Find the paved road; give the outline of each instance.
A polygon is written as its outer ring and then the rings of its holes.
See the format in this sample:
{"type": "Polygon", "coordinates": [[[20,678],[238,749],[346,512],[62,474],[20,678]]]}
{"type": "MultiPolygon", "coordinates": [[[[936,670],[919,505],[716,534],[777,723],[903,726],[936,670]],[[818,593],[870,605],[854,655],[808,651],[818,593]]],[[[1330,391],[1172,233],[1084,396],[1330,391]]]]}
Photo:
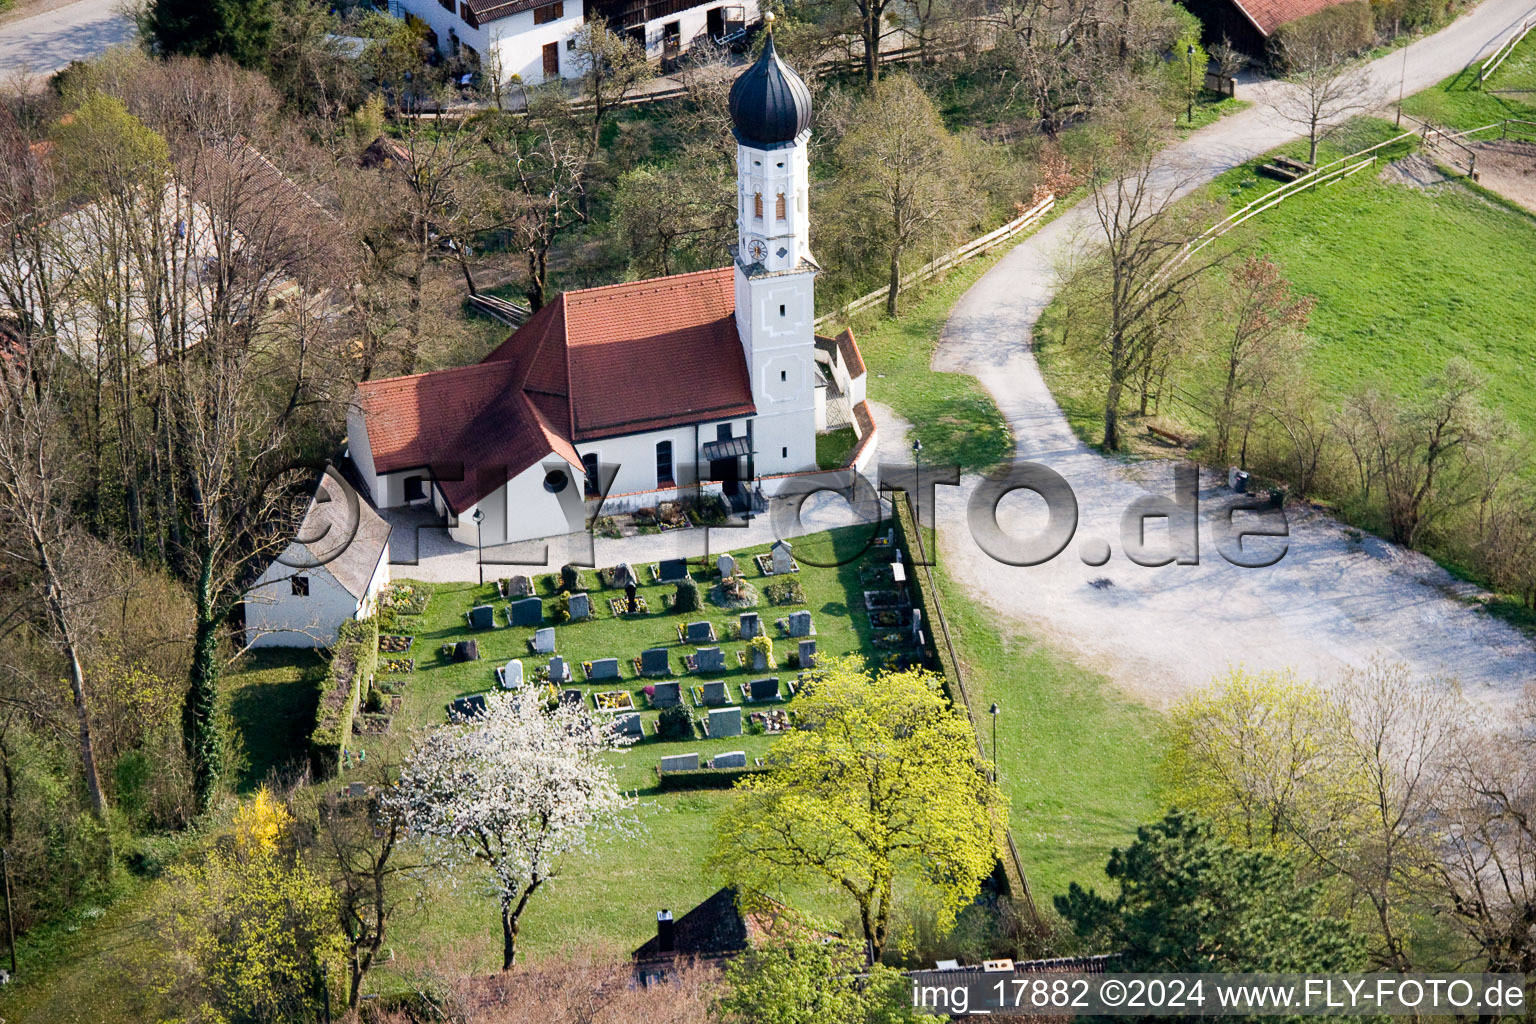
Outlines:
{"type": "MultiPolygon", "coordinates": [[[[1289,554],[1273,569],[1237,569],[1219,557],[1208,525],[1210,508],[1222,496],[1207,480],[1200,565],[1145,568],[1130,563],[1120,551],[1120,513],[1149,486],[1168,491],[1172,472],[1166,464],[1126,465],[1086,449],[1074,436],[1040,375],[1031,350],[1031,330],[1055,289],[1054,260],[1072,239],[1096,228],[1091,204],[1085,202],[1022,243],[977,282],[951,312],[933,367],[972,374],[990,391],[1011,424],[1020,458],[1047,464],[1069,480],[1079,503],[1082,521],[1073,543],[1053,562],[1034,568],[1004,567],[982,552],[964,526],[965,501],[974,484],[940,490],[941,553],[949,568],[975,596],[1003,615],[1023,619],[1152,704],[1163,704],[1238,662],[1251,668],[1293,666],[1308,676],[1327,677],[1378,654],[1407,662],[1420,674],[1456,676],[1474,693],[1503,703],[1536,678],[1536,649],[1518,633],[1448,596],[1454,581],[1426,558],[1371,539],[1357,544],[1336,521],[1317,514],[1292,514],[1289,554]],[[1103,538],[1116,550],[1103,568],[1088,567],[1079,556],[1087,538],[1103,538]]],[[[1277,85],[1264,82],[1239,92],[1256,105],[1199,132],[1167,151],[1156,175],[1162,187],[1182,192],[1298,135],[1272,111],[1277,85]]],[[[1532,10],[1531,0],[1486,0],[1474,13],[1407,49],[1406,90],[1410,94],[1458,71],[1493,46],[1532,10]]],[[[1044,519],[1037,501],[1021,496],[1004,500],[999,518],[1008,531],[1033,536],[1044,519]]],[[[1383,102],[1395,101],[1404,55],[1395,52],[1371,66],[1372,85],[1383,102]]],[[[882,437],[899,435],[901,424],[881,422],[882,437]]]]}
{"type": "Polygon", "coordinates": [[[61,69],[72,61],[93,58],[112,46],[129,42],[134,38],[134,26],[119,10],[120,0],[78,0],[72,4],[0,25],[0,82],[19,72],[45,75],[61,69]]]}

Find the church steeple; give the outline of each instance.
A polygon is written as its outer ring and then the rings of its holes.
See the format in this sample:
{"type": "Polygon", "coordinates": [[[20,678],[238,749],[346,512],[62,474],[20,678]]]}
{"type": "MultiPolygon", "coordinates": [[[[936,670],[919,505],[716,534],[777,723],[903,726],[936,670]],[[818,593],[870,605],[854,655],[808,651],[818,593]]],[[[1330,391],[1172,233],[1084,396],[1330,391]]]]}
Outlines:
{"type": "Polygon", "coordinates": [[[764,17],[768,32],[761,56],[732,84],[730,106],[738,151],[738,237],[735,249],[736,323],[751,377],[756,416],[754,423],[754,468],[762,476],[815,469],[814,279],[817,272],[809,251],[809,144],[812,95],[802,79],[778,58],[772,34],[772,14],[764,17]]]}
{"type": "Polygon", "coordinates": [[[735,136],[738,142],[738,262],[741,267],[776,272],[791,270],[810,260],[808,213],[808,152],[811,94],[804,82],[775,52],[771,13],[764,16],[768,33],[760,58],[734,81],[729,98],[735,136]]]}

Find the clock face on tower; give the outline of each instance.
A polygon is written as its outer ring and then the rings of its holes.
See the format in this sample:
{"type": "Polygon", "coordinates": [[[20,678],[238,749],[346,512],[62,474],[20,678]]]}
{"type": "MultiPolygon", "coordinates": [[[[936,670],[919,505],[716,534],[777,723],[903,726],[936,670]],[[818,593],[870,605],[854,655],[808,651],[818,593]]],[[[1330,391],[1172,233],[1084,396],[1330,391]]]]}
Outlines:
{"type": "Polygon", "coordinates": [[[760,262],[765,258],[767,251],[766,246],[762,240],[754,239],[748,245],[748,254],[754,262],[760,262]]]}

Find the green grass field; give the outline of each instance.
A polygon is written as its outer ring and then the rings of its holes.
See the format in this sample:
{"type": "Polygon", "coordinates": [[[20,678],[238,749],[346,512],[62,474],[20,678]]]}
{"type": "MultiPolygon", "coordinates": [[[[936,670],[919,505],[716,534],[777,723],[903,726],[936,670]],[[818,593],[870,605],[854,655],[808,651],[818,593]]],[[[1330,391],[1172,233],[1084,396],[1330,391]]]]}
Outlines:
{"type": "Polygon", "coordinates": [[[1011,829],[1038,907],[1049,911],[1052,896],[1065,892],[1070,881],[1105,888],[1103,869],[1111,848],[1128,843],[1137,825],[1155,816],[1159,806],[1153,773],[1160,758],[1161,715],[1120,695],[1103,676],[1076,665],[1039,640],[1017,630],[1000,630],[994,616],[965,598],[955,580],[937,572],[949,625],[959,652],[973,713],[985,748],[992,751],[988,708],[998,702],[997,751],[1000,784],[1009,798],[1011,829]]]}
{"type": "Polygon", "coordinates": [[[1480,88],[1476,79],[1480,65],[1474,65],[1430,88],[1405,99],[1403,108],[1406,113],[1444,126],[1465,130],[1482,127],[1508,118],[1536,120],[1536,31],[1525,38],[1480,88]]]}
{"type": "Polygon", "coordinates": [[[1008,246],[950,272],[946,278],[903,297],[902,312],[895,320],[873,312],[854,317],[853,329],[869,369],[868,397],[889,407],[913,425],[913,434],[923,442],[926,460],[960,465],[966,471],[982,471],[1003,461],[1014,449],[1005,419],[985,390],[971,375],[935,372],[929,367],[950,310],[969,287],[1007,252],[1008,246]]]}
{"type": "MultiPolygon", "coordinates": [[[[1485,403],[1507,415],[1528,437],[1536,438],[1536,406],[1529,399],[1529,382],[1536,363],[1536,345],[1529,332],[1529,313],[1536,303],[1536,218],[1454,180],[1422,189],[1383,179],[1378,169],[1367,169],[1345,180],[1293,198],[1257,216],[1222,243],[1246,252],[1271,255],[1299,292],[1318,299],[1306,332],[1314,343],[1308,362],[1326,396],[1337,398],[1367,383],[1380,382],[1401,394],[1411,394],[1420,382],[1455,357],[1466,358],[1486,379],[1485,403]]],[[[1061,336],[1063,312],[1059,303],[1049,308],[1039,331],[1041,364],[1074,426],[1085,439],[1097,442],[1101,411],[1095,401],[1096,389],[1052,342],[1061,336]]],[[[1208,190],[1236,210],[1279,185],[1255,173],[1271,154],[1216,178],[1208,190]]],[[[1394,135],[1392,122],[1361,118],[1319,152],[1322,163],[1394,135]]],[[[1305,143],[1293,143],[1276,152],[1305,157],[1305,143]]],[[[1187,390],[1198,388],[1198,371],[1180,382],[1187,390]]],[[[1179,406],[1174,415],[1187,418],[1189,411],[1179,406]]]]}

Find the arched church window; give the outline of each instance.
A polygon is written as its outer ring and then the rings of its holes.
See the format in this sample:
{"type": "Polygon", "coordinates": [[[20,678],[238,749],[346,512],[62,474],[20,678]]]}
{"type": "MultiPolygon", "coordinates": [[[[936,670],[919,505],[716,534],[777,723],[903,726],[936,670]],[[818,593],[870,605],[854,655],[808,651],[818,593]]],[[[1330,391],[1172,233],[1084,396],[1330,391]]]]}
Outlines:
{"type": "Polygon", "coordinates": [[[781,192],[777,194],[776,203],[776,219],[781,220],[786,219],[787,213],[786,195],[781,192]]]}
{"type": "Polygon", "coordinates": [[[754,216],[760,220],[764,215],[764,210],[763,197],[761,193],[754,193],[754,216]]]}

